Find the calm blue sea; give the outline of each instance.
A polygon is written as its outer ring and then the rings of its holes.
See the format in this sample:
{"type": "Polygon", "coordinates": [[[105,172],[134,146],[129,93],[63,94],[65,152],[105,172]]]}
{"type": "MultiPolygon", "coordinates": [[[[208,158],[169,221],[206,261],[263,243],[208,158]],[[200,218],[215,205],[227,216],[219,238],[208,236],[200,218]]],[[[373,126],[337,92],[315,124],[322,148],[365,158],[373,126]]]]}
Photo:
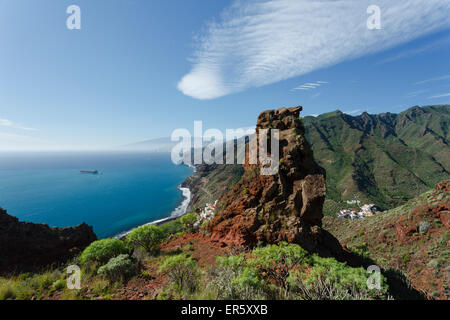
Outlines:
{"type": "Polygon", "coordinates": [[[170,159],[170,154],[152,153],[154,154],[109,152],[97,153],[47,153],[0,153],[0,206],[21,220],[60,227],[77,225],[83,222],[93,225],[95,233],[101,238],[113,236],[137,226],[168,217],[183,200],[182,192],[177,188],[183,180],[192,173],[192,168],[174,165],[170,159]],[[99,170],[98,175],[80,173],[80,170],[99,170]]]}

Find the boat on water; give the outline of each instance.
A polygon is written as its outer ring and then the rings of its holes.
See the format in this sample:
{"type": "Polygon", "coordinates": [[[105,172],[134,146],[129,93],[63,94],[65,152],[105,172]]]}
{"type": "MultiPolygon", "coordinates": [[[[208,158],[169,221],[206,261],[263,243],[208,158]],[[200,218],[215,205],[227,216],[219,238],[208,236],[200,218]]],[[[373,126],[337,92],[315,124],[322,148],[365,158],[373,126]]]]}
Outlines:
{"type": "Polygon", "coordinates": [[[80,170],[81,173],[96,174],[100,173],[97,171],[99,170],[80,170]]]}

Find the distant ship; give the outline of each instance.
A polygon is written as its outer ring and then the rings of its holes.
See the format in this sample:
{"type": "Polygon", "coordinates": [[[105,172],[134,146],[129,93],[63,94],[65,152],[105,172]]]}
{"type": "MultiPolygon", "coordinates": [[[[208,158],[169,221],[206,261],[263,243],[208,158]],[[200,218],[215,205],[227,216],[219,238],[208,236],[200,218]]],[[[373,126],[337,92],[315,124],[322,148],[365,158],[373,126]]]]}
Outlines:
{"type": "Polygon", "coordinates": [[[81,173],[98,174],[99,173],[98,170],[80,170],[81,173]]]}

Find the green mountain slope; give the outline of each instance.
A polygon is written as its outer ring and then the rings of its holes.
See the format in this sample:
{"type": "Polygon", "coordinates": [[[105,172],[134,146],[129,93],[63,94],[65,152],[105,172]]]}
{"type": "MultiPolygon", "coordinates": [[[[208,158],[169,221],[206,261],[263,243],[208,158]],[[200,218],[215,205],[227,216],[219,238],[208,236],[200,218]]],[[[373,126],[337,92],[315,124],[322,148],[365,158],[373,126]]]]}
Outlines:
{"type": "Polygon", "coordinates": [[[450,158],[449,133],[450,105],[414,107],[399,114],[386,113],[375,115],[364,113],[356,117],[337,111],[314,117],[303,118],[307,138],[313,149],[315,159],[326,169],[328,192],[325,208],[326,214],[334,215],[338,209],[347,206],[345,201],[356,199],[373,202],[384,209],[395,207],[433,187],[437,182],[450,177],[450,158]]]}

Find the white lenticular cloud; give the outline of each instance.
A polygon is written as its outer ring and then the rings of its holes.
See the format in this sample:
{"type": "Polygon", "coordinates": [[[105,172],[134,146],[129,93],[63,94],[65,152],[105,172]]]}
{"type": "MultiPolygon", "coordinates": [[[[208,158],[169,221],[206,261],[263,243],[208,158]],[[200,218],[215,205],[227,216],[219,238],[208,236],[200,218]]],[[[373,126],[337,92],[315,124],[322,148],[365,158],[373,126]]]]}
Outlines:
{"type": "Polygon", "coordinates": [[[291,91],[303,90],[304,91],[313,90],[318,88],[323,85],[329,83],[327,82],[322,81],[318,81],[314,83],[308,82],[310,83],[306,83],[295,88],[291,89],[291,91]]]}
{"type": "Polygon", "coordinates": [[[186,95],[199,99],[213,99],[250,88],[262,86],[305,74],[309,72],[368,54],[378,52],[436,31],[450,27],[450,0],[339,0],[240,0],[224,11],[219,22],[208,24],[206,33],[200,38],[197,49],[194,53],[192,70],[180,80],[177,88],[186,95]],[[367,25],[368,14],[367,8],[374,3],[381,8],[381,30],[368,30],[367,25]]]}

